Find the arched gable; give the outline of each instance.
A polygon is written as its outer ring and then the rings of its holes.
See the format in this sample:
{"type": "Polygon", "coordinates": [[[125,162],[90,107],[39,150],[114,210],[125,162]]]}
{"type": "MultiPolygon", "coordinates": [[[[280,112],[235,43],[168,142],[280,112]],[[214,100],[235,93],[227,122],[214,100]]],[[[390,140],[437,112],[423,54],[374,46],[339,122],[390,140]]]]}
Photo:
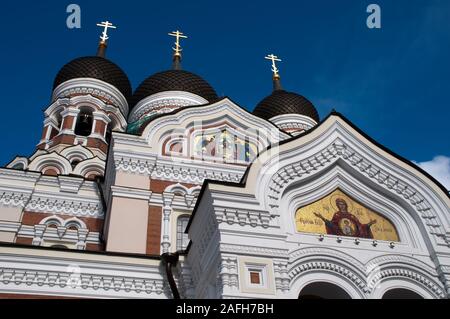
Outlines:
{"type": "Polygon", "coordinates": [[[188,107],[180,110],[174,113],[164,115],[155,119],[146,127],[141,136],[148,142],[153,149],[157,149],[162,145],[170,144],[170,140],[184,138],[188,140],[193,137],[193,132],[217,128],[233,130],[238,135],[247,136],[253,143],[259,147],[258,151],[262,150],[270,145],[290,137],[289,135],[281,131],[271,123],[255,116],[245,110],[226,98],[213,104],[202,106],[188,107]]]}
{"type": "MultiPolygon", "coordinates": [[[[279,279],[283,284],[278,291],[283,294],[289,282],[289,291],[286,296],[297,298],[300,288],[325,276],[334,283],[345,285],[347,293],[354,298],[377,298],[390,289],[408,289],[425,298],[446,298],[450,280],[448,254],[450,247],[450,199],[446,190],[430,176],[410,162],[394,154],[369,138],[338,113],[333,113],[317,127],[306,133],[269,148],[259,154],[247,171],[242,182],[238,184],[208,181],[203,188],[187,230],[192,238],[191,255],[201,259],[216,230],[220,235],[220,249],[226,249],[226,253],[239,256],[254,255],[267,258],[264,262],[268,265],[272,262],[282,269],[286,269],[289,278],[279,273],[279,279]],[[347,201],[354,200],[360,210],[368,210],[372,216],[378,216],[379,221],[389,221],[399,238],[372,238],[368,236],[346,236],[321,231],[307,232],[296,230],[296,213],[302,208],[327,199],[327,207],[316,205],[315,210],[331,210],[326,220],[330,221],[335,212],[358,215],[358,211],[345,207],[339,207],[336,198],[334,208],[330,196],[337,192],[347,201]],[[241,237],[244,233],[249,242],[240,242],[241,237]],[[303,250],[301,254],[296,253],[300,246],[303,250]],[[330,250],[322,256],[324,249],[330,250]],[[199,235],[205,228],[209,230],[199,235]]],[[[371,220],[360,218],[361,224],[368,224],[371,220]]]]}
{"type": "Polygon", "coordinates": [[[364,135],[339,114],[332,114],[322,123],[310,132],[284,142],[263,152],[250,167],[247,173],[246,184],[240,192],[254,195],[259,204],[265,209],[277,214],[281,213],[280,208],[284,194],[291,186],[299,183],[304,184],[310,183],[315,184],[320,183],[320,177],[326,172],[337,168],[341,169],[340,179],[351,179],[365,186],[375,194],[388,198],[402,206],[428,235],[433,245],[437,246],[441,245],[447,247],[450,243],[450,198],[439,183],[412,163],[404,160],[383,148],[364,135]]]}

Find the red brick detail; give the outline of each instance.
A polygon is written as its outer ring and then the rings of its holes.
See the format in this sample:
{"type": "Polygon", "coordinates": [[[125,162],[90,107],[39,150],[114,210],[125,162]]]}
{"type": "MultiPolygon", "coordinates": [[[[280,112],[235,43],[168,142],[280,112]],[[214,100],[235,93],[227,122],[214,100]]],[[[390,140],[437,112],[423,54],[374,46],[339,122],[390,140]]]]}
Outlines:
{"type": "MultiPolygon", "coordinates": [[[[103,244],[93,244],[87,243],[86,246],[86,251],[101,252],[105,250],[103,244]]],[[[15,242],[16,244],[21,245],[25,245],[32,246],[32,242],[33,240],[32,238],[18,237],[15,242]]]]}
{"type": "Polygon", "coordinates": [[[91,181],[95,181],[96,177],[100,176],[97,174],[90,174],[90,175],[86,177],[86,179],[91,181]]]}
{"type": "Polygon", "coordinates": [[[60,131],[52,127],[49,128],[51,131],[49,138],[51,141],[59,132],[60,131]]]}
{"type": "Polygon", "coordinates": [[[24,212],[23,216],[22,217],[22,222],[21,220],[22,225],[33,226],[38,224],[45,218],[51,216],[53,216],[53,214],[39,213],[24,212]]]}
{"type": "MultiPolygon", "coordinates": [[[[51,216],[56,216],[53,214],[45,213],[24,212],[21,223],[24,225],[32,226],[37,225],[44,219],[51,216]]],[[[86,225],[88,229],[92,232],[97,232],[101,233],[103,228],[104,223],[103,219],[90,218],[84,217],[78,217],[78,219],[82,220],[86,225]]],[[[65,220],[72,218],[74,216],[63,216],[57,215],[65,220]]]]}
{"type": "Polygon", "coordinates": [[[44,171],[43,172],[44,175],[53,176],[57,176],[59,175],[59,171],[58,173],[55,169],[50,169],[52,168],[48,169],[47,169],[44,171]]]}
{"type": "Polygon", "coordinates": [[[106,124],[102,121],[98,120],[96,121],[95,132],[103,136],[105,131],[106,124]]]}
{"type": "Polygon", "coordinates": [[[23,245],[32,245],[33,238],[32,240],[32,238],[18,237],[17,238],[15,242],[16,244],[23,245]]]}
{"type": "Polygon", "coordinates": [[[88,138],[87,145],[88,148],[96,148],[100,150],[104,153],[106,154],[107,152],[107,144],[101,140],[100,139],[92,138],[88,138]]]}
{"type": "MultiPolygon", "coordinates": [[[[150,189],[152,192],[159,193],[163,193],[167,187],[172,186],[170,185],[178,184],[177,182],[165,181],[152,179],[151,181],[150,179],[150,189]]],[[[193,187],[198,186],[194,184],[180,183],[182,185],[189,189],[193,187]]]]}
{"type": "Polygon", "coordinates": [[[63,134],[65,135],[60,135],[54,138],[52,146],[58,145],[60,144],[73,145],[75,141],[75,136],[73,135],[69,135],[63,134]]]}
{"type": "Polygon", "coordinates": [[[146,253],[149,255],[160,255],[161,235],[162,211],[162,207],[150,206],[149,209],[149,213],[147,233],[147,244],[146,253]]]}
{"type": "Polygon", "coordinates": [[[68,129],[71,130],[73,126],[74,121],[74,117],[72,116],[66,116],[63,120],[62,128],[64,129],[68,129]]]}
{"type": "Polygon", "coordinates": [[[95,252],[105,251],[104,245],[100,244],[89,244],[89,242],[86,246],[86,250],[89,251],[97,251],[95,252]]]}
{"type": "Polygon", "coordinates": [[[101,233],[103,229],[104,224],[104,220],[102,219],[91,218],[79,217],[79,219],[83,221],[86,225],[89,230],[93,232],[97,232],[101,233]]]}

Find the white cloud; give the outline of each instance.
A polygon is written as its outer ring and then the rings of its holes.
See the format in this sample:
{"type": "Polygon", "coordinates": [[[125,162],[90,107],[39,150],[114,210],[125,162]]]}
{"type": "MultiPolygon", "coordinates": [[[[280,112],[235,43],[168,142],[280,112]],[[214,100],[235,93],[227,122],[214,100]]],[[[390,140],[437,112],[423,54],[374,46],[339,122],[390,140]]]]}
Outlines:
{"type": "Polygon", "coordinates": [[[420,163],[414,162],[419,166],[435,178],[449,190],[450,190],[450,157],[442,156],[436,156],[432,161],[424,162],[420,163]]]}

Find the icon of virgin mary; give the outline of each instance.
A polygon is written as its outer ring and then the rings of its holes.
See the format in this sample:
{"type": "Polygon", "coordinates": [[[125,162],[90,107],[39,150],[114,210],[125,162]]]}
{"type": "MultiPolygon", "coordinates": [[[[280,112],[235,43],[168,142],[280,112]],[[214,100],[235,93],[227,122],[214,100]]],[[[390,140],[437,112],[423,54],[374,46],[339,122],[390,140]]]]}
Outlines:
{"type": "Polygon", "coordinates": [[[328,220],[319,213],[313,214],[324,221],[326,228],[327,234],[332,235],[363,238],[374,239],[371,229],[372,225],[376,224],[377,220],[373,220],[366,224],[362,224],[357,217],[348,211],[348,206],[346,201],[341,198],[336,199],[336,205],[339,211],[334,214],[332,219],[328,220]]]}

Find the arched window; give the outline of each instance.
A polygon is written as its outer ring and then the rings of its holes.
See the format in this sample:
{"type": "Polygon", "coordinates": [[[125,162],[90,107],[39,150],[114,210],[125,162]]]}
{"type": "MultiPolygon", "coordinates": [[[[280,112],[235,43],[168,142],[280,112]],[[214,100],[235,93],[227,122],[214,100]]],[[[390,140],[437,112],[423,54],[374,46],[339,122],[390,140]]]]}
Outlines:
{"type": "Polygon", "coordinates": [[[16,164],[11,168],[18,170],[23,170],[24,168],[24,164],[22,163],[18,163],[16,164]]]}
{"type": "Polygon", "coordinates": [[[76,231],[81,228],[82,228],[80,224],[76,222],[72,222],[74,221],[70,222],[65,225],[67,229],[68,230],[72,230],[76,231]]]}
{"type": "Polygon", "coordinates": [[[184,234],[190,218],[190,216],[186,215],[183,215],[178,218],[177,223],[177,251],[186,249],[189,243],[189,241],[188,234],[184,234]]]}
{"type": "Polygon", "coordinates": [[[299,299],[351,299],[347,292],[340,287],[336,285],[330,283],[324,282],[313,282],[304,287],[299,295],[299,299]]]}
{"type": "Polygon", "coordinates": [[[395,288],[397,289],[392,289],[388,291],[383,295],[382,299],[422,299],[424,298],[415,292],[407,289],[399,288],[395,288]]]}
{"type": "Polygon", "coordinates": [[[88,109],[82,109],[79,115],[78,114],[75,130],[75,134],[80,136],[84,136],[86,137],[90,135],[92,131],[93,122],[93,118],[92,111],[88,109]]]}

